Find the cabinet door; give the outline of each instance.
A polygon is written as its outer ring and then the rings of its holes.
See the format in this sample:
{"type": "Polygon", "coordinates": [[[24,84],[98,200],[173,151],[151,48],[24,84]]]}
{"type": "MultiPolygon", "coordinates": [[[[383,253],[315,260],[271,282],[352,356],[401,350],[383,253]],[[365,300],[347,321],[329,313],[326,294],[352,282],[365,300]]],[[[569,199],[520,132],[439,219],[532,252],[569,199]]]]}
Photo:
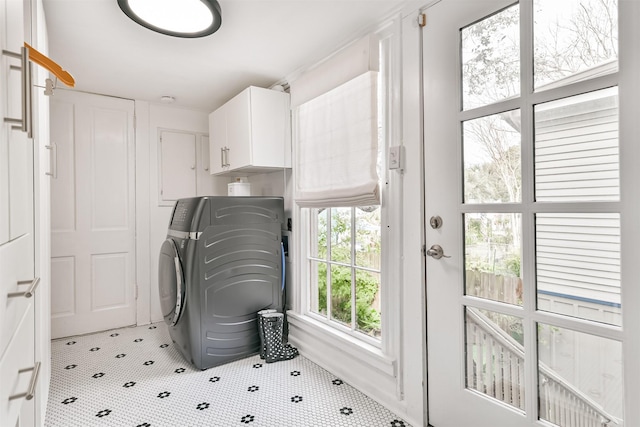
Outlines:
{"type": "Polygon", "coordinates": [[[0,387],[0,418],[3,426],[29,425],[28,420],[33,420],[33,402],[27,402],[25,397],[16,397],[28,391],[31,378],[35,375],[34,344],[34,307],[31,303],[21,317],[9,346],[0,359],[0,378],[2,378],[2,387],[0,387]]]}
{"type": "MultiPolygon", "coordinates": [[[[21,60],[2,54],[0,74],[0,144],[0,244],[10,244],[20,238],[27,241],[27,244],[13,245],[20,250],[19,259],[26,269],[19,271],[27,278],[33,275],[34,254],[33,249],[33,141],[13,123],[6,123],[4,118],[22,119],[21,60]]],[[[26,39],[24,20],[28,13],[26,1],[0,1],[1,10],[0,15],[0,47],[11,52],[18,52],[26,39]]]]}
{"type": "Polygon", "coordinates": [[[250,88],[242,92],[231,100],[225,105],[226,109],[227,135],[227,145],[229,148],[227,155],[227,162],[229,165],[229,170],[233,170],[248,166],[252,164],[251,147],[251,130],[250,95],[251,93],[250,88]]]}
{"type": "MultiPolygon", "coordinates": [[[[9,213],[9,239],[13,240],[31,232],[33,224],[33,143],[22,130],[10,129],[8,143],[9,213]]],[[[21,100],[20,91],[21,81],[20,73],[16,71],[11,71],[9,78],[11,88],[9,92],[11,117],[21,117],[21,100]],[[18,93],[14,95],[14,88],[18,93]]]]}
{"type": "Polygon", "coordinates": [[[251,87],[251,123],[252,145],[252,165],[258,167],[278,168],[283,167],[290,167],[290,144],[289,95],[285,93],[267,89],[251,87]]]}
{"type": "Polygon", "coordinates": [[[209,132],[210,136],[209,147],[209,169],[211,174],[215,174],[223,172],[226,170],[225,163],[225,154],[224,150],[227,145],[226,120],[225,105],[209,115],[209,132]]]}
{"type": "Polygon", "coordinates": [[[226,194],[226,183],[222,183],[223,179],[220,177],[211,176],[210,171],[210,145],[209,136],[205,135],[200,135],[197,144],[197,153],[198,155],[196,159],[197,168],[196,181],[196,190],[197,196],[205,196],[222,195],[226,194]]]}
{"type": "Polygon", "coordinates": [[[162,131],[160,139],[160,176],[161,180],[160,195],[162,201],[174,201],[180,198],[191,197],[196,196],[196,135],[191,133],[162,131]]]}
{"type": "MultiPolygon", "coordinates": [[[[30,154],[31,149],[31,143],[22,131],[13,129],[16,124],[4,122],[4,118],[20,119],[22,115],[21,78],[21,60],[6,55],[1,55],[0,62],[0,213],[0,244],[4,243],[30,231],[31,217],[27,215],[32,198],[27,192],[31,180],[32,162],[30,154]]],[[[3,0],[0,4],[0,49],[20,54],[20,49],[26,39],[24,22],[25,16],[23,1],[13,0],[9,1],[3,0]]]]}
{"type": "MultiPolygon", "coordinates": [[[[8,159],[8,134],[10,129],[10,125],[4,122],[4,117],[7,117],[7,100],[8,74],[11,61],[9,57],[0,54],[0,159],[0,245],[9,240],[9,198],[8,159]]],[[[6,42],[6,23],[5,0],[0,0],[0,50],[7,49],[6,42]]]]}

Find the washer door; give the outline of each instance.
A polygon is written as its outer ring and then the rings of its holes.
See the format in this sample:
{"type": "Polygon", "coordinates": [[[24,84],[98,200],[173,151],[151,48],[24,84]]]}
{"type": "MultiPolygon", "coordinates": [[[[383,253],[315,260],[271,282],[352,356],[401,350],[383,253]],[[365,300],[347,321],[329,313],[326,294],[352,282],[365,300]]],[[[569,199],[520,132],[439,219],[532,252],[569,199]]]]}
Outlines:
{"type": "Polygon", "coordinates": [[[184,305],[184,277],[181,263],[175,242],[171,239],[167,239],[163,243],[160,250],[159,269],[159,289],[161,309],[166,323],[171,326],[175,325],[178,321],[184,305]]]}

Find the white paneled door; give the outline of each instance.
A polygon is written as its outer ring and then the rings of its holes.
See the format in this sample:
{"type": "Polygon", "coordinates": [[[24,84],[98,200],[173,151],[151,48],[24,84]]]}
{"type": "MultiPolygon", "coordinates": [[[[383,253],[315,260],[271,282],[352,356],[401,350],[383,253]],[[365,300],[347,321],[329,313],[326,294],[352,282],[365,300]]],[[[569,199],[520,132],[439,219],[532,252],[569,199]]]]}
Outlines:
{"type": "Polygon", "coordinates": [[[630,427],[640,425],[640,290],[637,271],[640,209],[638,124],[640,55],[638,51],[640,2],[625,0],[489,0],[477,1],[443,0],[427,10],[427,25],[423,28],[425,144],[425,187],[429,409],[429,424],[436,427],[495,426],[630,427]]]}
{"type": "Polygon", "coordinates": [[[51,142],[53,178],[51,182],[52,230],[51,290],[52,338],[86,333],[135,324],[136,320],[135,251],[135,181],[134,102],[130,100],[59,90],[51,100],[51,142]]]}

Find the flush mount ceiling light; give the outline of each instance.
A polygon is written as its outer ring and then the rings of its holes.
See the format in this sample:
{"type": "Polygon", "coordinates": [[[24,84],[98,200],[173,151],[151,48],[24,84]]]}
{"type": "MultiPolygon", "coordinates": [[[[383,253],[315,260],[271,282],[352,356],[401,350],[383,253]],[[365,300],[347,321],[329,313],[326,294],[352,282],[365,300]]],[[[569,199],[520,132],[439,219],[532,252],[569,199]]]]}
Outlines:
{"type": "Polygon", "coordinates": [[[118,5],[127,16],[137,23],[147,28],[160,33],[177,37],[193,38],[207,36],[218,30],[221,24],[221,9],[217,0],[118,0],[118,5]]]}

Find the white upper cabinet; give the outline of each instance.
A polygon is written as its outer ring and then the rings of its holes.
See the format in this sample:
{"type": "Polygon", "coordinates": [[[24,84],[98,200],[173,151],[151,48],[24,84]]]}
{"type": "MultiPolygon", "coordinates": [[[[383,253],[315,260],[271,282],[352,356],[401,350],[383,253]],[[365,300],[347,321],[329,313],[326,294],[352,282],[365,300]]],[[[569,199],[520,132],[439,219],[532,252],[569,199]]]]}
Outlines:
{"type": "Polygon", "coordinates": [[[291,140],[289,94],[253,86],[246,89],[209,115],[210,147],[210,172],[215,175],[257,173],[263,173],[271,170],[291,167],[291,140]]]}

